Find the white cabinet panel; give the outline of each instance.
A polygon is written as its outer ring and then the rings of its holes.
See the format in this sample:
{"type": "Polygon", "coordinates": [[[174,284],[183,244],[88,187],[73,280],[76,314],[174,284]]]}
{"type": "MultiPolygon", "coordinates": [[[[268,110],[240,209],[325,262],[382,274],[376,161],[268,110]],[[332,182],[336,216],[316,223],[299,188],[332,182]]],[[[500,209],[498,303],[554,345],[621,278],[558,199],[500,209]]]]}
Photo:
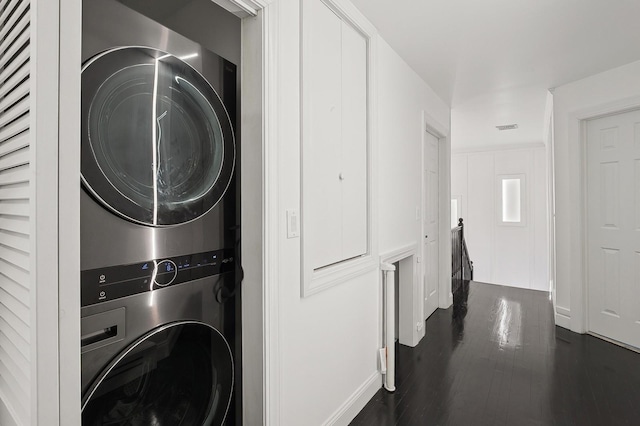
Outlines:
{"type": "Polygon", "coordinates": [[[340,179],[342,150],[342,128],[341,60],[341,33],[342,21],[320,1],[312,1],[309,26],[309,44],[310,54],[305,76],[308,80],[309,100],[306,107],[311,110],[307,113],[309,134],[305,141],[305,149],[309,149],[311,161],[306,164],[305,179],[310,183],[303,189],[309,192],[309,211],[303,213],[303,220],[309,220],[312,225],[308,228],[310,232],[312,265],[314,269],[338,262],[342,259],[341,247],[342,237],[342,214],[340,206],[342,192],[340,179]]]}
{"type": "Polygon", "coordinates": [[[349,259],[366,253],[367,249],[367,89],[366,39],[346,23],[342,22],[342,162],[341,166],[342,180],[342,255],[343,259],[349,259]]]}
{"type": "Polygon", "coordinates": [[[304,21],[305,40],[303,56],[303,212],[305,251],[310,267],[315,270],[366,254],[368,244],[367,101],[367,39],[349,23],[345,21],[320,0],[305,2],[304,21]]]}

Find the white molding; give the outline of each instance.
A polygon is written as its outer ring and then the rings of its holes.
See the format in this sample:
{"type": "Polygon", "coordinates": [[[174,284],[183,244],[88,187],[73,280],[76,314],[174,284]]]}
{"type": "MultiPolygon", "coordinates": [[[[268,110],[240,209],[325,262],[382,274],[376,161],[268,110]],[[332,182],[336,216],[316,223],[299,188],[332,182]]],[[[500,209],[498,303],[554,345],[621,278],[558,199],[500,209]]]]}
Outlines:
{"type": "MultiPolygon", "coordinates": [[[[80,124],[81,46],[82,0],[60,0],[60,47],[60,70],[59,93],[59,129],[58,222],[60,239],[57,243],[59,271],[59,323],[60,413],[60,425],[81,425],[80,400],[81,396],[80,381],[80,198],[81,187],[79,182],[80,170],[80,124]]],[[[47,416],[42,417],[44,423],[49,424],[51,419],[47,416]]]]}
{"type": "MultiPolygon", "coordinates": [[[[424,294],[421,276],[421,268],[417,261],[418,256],[421,250],[418,244],[414,243],[400,248],[389,251],[379,256],[380,264],[391,264],[409,259],[411,263],[411,267],[409,271],[403,269],[403,264],[399,264],[401,269],[399,287],[400,307],[399,319],[400,323],[398,325],[400,329],[398,338],[401,344],[406,345],[411,347],[415,347],[425,335],[425,330],[424,326],[417,328],[416,324],[423,324],[424,320],[424,294]],[[410,290],[403,286],[403,276],[410,275],[406,272],[410,272],[411,282],[410,290]],[[407,321],[404,316],[402,305],[410,307],[411,313],[410,321],[407,321]]],[[[383,274],[378,274],[380,289],[382,289],[383,283],[383,274]]],[[[382,313],[382,305],[380,307],[382,313]]]]}
{"type": "Polygon", "coordinates": [[[211,0],[215,3],[231,13],[241,18],[258,16],[259,11],[267,6],[273,1],[271,0],[211,0]]]}
{"type": "Polygon", "coordinates": [[[557,313],[554,316],[556,325],[570,330],[571,328],[571,318],[557,313]]]}
{"type": "MultiPolygon", "coordinates": [[[[586,182],[587,159],[586,146],[586,121],[603,117],[627,112],[633,110],[640,109],[640,96],[634,96],[583,108],[578,108],[568,112],[568,141],[569,157],[577,159],[579,163],[576,170],[570,171],[569,180],[569,187],[579,189],[570,193],[570,209],[569,216],[573,218],[569,231],[569,251],[571,255],[569,268],[570,296],[572,315],[570,319],[570,330],[579,333],[584,333],[588,331],[588,287],[587,250],[588,244],[586,196],[587,187],[586,182]]],[[[566,318],[560,318],[561,322],[566,323],[566,318]]]]}
{"type": "Polygon", "coordinates": [[[382,377],[380,373],[376,371],[327,419],[322,426],[347,426],[366,405],[371,398],[376,394],[381,387],[381,383],[382,377]]]}
{"type": "Polygon", "coordinates": [[[241,164],[241,190],[242,262],[245,273],[242,290],[242,405],[244,424],[265,424],[266,403],[265,356],[267,352],[266,330],[267,280],[265,273],[265,142],[265,92],[264,75],[265,53],[264,14],[260,13],[256,18],[248,18],[241,21],[242,28],[241,107],[241,145],[242,149],[241,164]]]}
{"type": "Polygon", "coordinates": [[[471,147],[453,148],[452,151],[453,155],[464,154],[481,153],[498,151],[517,150],[525,150],[545,148],[545,144],[542,142],[528,142],[526,143],[498,144],[494,145],[488,145],[477,147],[471,147]]]}
{"type": "Polygon", "coordinates": [[[305,149],[305,140],[309,139],[308,133],[309,95],[310,90],[304,75],[304,70],[308,61],[308,25],[305,25],[308,3],[301,2],[300,25],[300,56],[301,84],[300,105],[301,117],[300,176],[301,182],[300,189],[301,211],[300,217],[301,233],[300,243],[301,251],[301,297],[308,297],[339,284],[376,269],[377,265],[375,258],[377,254],[377,216],[376,177],[377,145],[376,140],[377,130],[376,61],[376,30],[362,14],[349,2],[341,0],[315,0],[323,3],[335,13],[346,23],[350,25],[365,38],[367,45],[367,215],[367,251],[365,255],[352,259],[348,259],[320,269],[314,269],[310,258],[311,246],[308,238],[310,227],[307,217],[310,210],[309,191],[307,187],[309,179],[305,177],[304,171],[313,159],[309,158],[308,149],[305,149]]]}
{"type": "Polygon", "coordinates": [[[390,263],[392,264],[408,257],[417,255],[418,251],[418,244],[410,244],[397,249],[392,250],[380,255],[379,258],[381,263],[390,263]]]}
{"type": "Polygon", "coordinates": [[[559,306],[556,306],[555,311],[559,314],[567,317],[571,317],[571,310],[567,308],[559,306]]]}
{"type": "Polygon", "coordinates": [[[334,286],[351,280],[376,269],[378,265],[375,261],[372,255],[369,254],[355,259],[343,261],[325,268],[314,270],[311,279],[307,278],[301,285],[301,297],[308,297],[323,291],[334,286]],[[311,283],[311,285],[306,284],[311,283]]]}
{"type": "Polygon", "coordinates": [[[279,64],[278,37],[280,6],[279,2],[273,2],[262,10],[263,36],[262,44],[263,54],[263,136],[262,140],[264,164],[263,187],[263,206],[264,210],[263,229],[264,248],[263,253],[263,272],[264,352],[264,385],[263,396],[264,424],[268,426],[276,426],[281,424],[281,394],[282,372],[280,366],[280,320],[279,237],[280,233],[278,185],[279,181],[278,163],[279,119],[279,74],[279,64]]]}
{"type": "Polygon", "coordinates": [[[59,328],[58,225],[58,179],[59,109],[58,100],[60,36],[60,3],[56,1],[31,2],[30,83],[30,234],[30,331],[31,375],[29,408],[31,424],[60,424],[59,386],[60,380],[58,342],[59,328]]]}

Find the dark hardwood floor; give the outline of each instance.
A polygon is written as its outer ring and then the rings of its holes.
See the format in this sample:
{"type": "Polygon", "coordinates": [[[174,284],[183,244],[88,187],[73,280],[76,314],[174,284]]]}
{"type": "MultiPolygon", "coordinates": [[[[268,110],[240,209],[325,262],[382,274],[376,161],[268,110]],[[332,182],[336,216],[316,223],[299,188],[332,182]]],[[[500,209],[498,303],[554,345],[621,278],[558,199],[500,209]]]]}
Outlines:
{"type": "Polygon", "coordinates": [[[381,389],[353,421],[351,425],[516,425],[554,425],[599,426],[640,425],[640,354],[619,347],[588,335],[578,335],[554,325],[552,305],[546,293],[471,282],[457,295],[454,307],[437,311],[426,321],[426,336],[415,349],[399,345],[397,352],[396,392],[390,393],[381,389]],[[467,310],[462,304],[468,294],[467,310]]]}

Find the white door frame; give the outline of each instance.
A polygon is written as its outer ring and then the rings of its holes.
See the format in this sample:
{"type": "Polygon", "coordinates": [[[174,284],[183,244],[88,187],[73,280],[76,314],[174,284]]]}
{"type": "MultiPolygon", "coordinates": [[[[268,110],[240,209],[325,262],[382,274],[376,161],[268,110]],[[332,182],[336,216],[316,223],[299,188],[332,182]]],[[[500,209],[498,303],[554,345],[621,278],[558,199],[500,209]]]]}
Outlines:
{"type": "Polygon", "coordinates": [[[558,325],[567,326],[573,331],[579,333],[585,333],[589,331],[588,318],[588,278],[587,257],[588,253],[587,206],[587,151],[586,146],[587,140],[586,121],[590,120],[640,109],[640,96],[624,99],[575,110],[569,113],[568,127],[569,157],[577,159],[574,167],[569,170],[569,186],[579,188],[571,193],[569,217],[573,218],[570,228],[570,239],[568,249],[570,253],[569,277],[571,294],[570,298],[571,308],[556,306],[555,318],[558,325]]]}
{"type": "MultiPolygon", "coordinates": [[[[425,133],[428,132],[437,137],[439,141],[439,182],[438,186],[439,198],[438,224],[439,228],[439,278],[438,288],[439,308],[447,309],[453,302],[453,296],[451,290],[451,244],[450,237],[451,183],[451,144],[449,132],[449,127],[440,122],[423,110],[421,124],[421,205],[422,215],[426,214],[424,210],[425,201],[424,172],[425,166],[424,161],[425,133]]],[[[424,284],[423,279],[425,272],[425,262],[423,248],[423,240],[425,233],[423,221],[421,216],[420,227],[420,234],[418,238],[420,245],[421,260],[420,275],[422,282],[419,294],[422,306],[424,306],[424,284]]]]}

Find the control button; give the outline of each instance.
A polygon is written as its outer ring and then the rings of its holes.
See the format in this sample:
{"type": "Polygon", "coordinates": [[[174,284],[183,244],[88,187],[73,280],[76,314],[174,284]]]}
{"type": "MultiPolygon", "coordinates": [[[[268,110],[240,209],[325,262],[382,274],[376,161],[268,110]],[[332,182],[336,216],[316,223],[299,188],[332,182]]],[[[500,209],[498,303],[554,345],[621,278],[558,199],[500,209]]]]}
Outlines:
{"type": "Polygon", "coordinates": [[[99,296],[99,300],[103,300],[106,299],[106,292],[104,291],[100,291],[99,296]]]}
{"type": "Polygon", "coordinates": [[[99,277],[99,283],[102,284],[106,282],[106,276],[103,274],[102,273],[99,277]]]}
{"type": "Polygon", "coordinates": [[[171,284],[175,279],[177,275],[177,269],[176,265],[173,261],[169,260],[163,260],[156,265],[155,284],[162,287],[171,284]]]}

